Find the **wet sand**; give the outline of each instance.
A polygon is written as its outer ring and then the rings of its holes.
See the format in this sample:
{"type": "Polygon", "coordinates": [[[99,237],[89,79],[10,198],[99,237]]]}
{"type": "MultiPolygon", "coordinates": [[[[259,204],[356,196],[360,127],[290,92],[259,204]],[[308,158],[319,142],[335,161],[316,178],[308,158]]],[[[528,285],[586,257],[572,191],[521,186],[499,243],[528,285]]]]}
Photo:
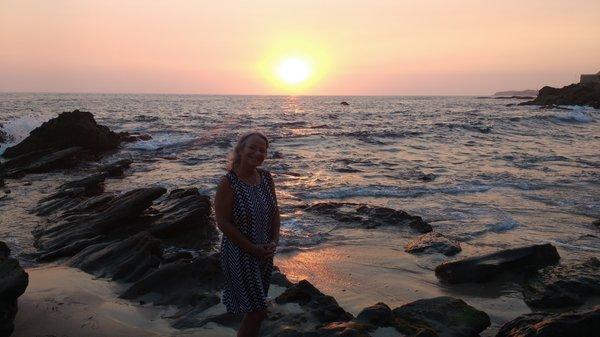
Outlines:
{"type": "Polygon", "coordinates": [[[76,269],[63,266],[45,266],[26,270],[29,275],[29,285],[26,291],[19,299],[19,308],[12,337],[58,336],[63,337],[85,336],[90,337],[104,337],[189,336],[224,337],[235,336],[233,329],[208,324],[205,328],[182,331],[170,327],[168,320],[161,318],[173,312],[174,308],[153,306],[149,304],[140,305],[130,301],[118,299],[117,291],[126,285],[102,279],[97,279],[90,275],[76,269]]]}
{"type": "MultiPolygon", "coordinates": [[[[403,245],[409,240],[399,235],[392,235],[391,230],[380,230],[367,232],[360,230],[344,230],[344,237],[349,238],[344,242],[334,242],[315,248],[302,251],[279,254],[275,262],[293,283],[305,278],[326,294],[333,296],[342,307],[354,315],[358,314],[364,307],[383,302],[394,308],[415,300],[440,296],[451,296],[459,298],[490,316],[493,325],[480,335],[485,336],[494,336],[501,325],[522,314],[532,312],[523,301],[519,286],[513,280],[504,278],[482,284],[467,284],[448,287],[438,281],[433,270],[437,264],[441,263],[446,257],[436,254],[414,255],[404,252],[403,245]]],[[[468,251],[470,247],[462,247],[468,251]]]]}

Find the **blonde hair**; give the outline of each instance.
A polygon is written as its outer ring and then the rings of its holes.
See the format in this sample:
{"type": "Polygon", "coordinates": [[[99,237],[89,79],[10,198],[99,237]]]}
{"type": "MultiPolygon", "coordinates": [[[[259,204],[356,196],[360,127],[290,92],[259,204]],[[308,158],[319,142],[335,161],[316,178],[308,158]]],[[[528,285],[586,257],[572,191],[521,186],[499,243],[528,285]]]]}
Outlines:
{"type": "Polygon", "coordinates": [[[265,142],[268,149],[269,145],[269,142],[267,138],[262,132],[253,131],[242,134],[239,138],[237,143],[230,153],[228,157],[227,170],[231,171],[232,170],[239,165],[241,157],[240,154],[241,150],[246,146],[247,141],[251,136],[255,135],[261,137],[265,142]]]}

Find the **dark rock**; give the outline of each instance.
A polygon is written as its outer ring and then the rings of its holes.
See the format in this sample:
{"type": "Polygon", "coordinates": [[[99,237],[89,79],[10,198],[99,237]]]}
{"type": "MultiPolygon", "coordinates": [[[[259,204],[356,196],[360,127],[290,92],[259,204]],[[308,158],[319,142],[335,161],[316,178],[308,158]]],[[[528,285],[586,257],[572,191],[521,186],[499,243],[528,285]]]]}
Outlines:
{"type": "Polygon", "coordinates": [[[0,122],[0,144],[6,142],[8,137],[5,131],[2,130],[3,125],[0,122]]]}
{"type": "Polygon", "coordinates": [[[287,279],[286,275],[282,273],[279,271],[273,271],[272,275],[271,276],[271,284],[273,284],[287,288],[293,286],[293,283],[287,279]]]}
{"type": "Polygon", "coordinates": [[[123,132],[118,133],[118,134],[122,142],[132,142],[143,141],[147,141],[152,139],[151,135],[147,134],[123,132]]]}
{"type": "Polygon", "coordinates": [[[345,101],[343,101],[339,103],[341,104],[339,105],[348,106],[349,104],[349,103],[345,101]]]}
{"type": "Polygon", "coordinates": [[[417,178],[423,181],[433,181],[437,177],[436,175],[432,173],[427,173],[429,174],[423,174],[417,178]]]}
{"type": "Polygon", "coordinates": [[[305,210],[316,213],[327,215],[341,222],[348,223],[357,223],[366,228],[374,228],[383,225],[402,227],[407,226],[421,233],[432,232],[431,226],[418,216],[413,216],[403,211],[399,211],[388,208],[349,203],[324,202],[326,203],[319,203],[306,207],[305,210]]]}
{"type": "Polygon", "coordinates": [[[18,144],[5,150],[3,156],[7,158],[14,158],[21,155],[42,150],[51,150],[55,151],[74,147],[78,147],[97,153],[118,148],[120,141],[119,135],[111,131],[106,127],[97,124],[91,113],[76,110],[71,112],[63,112],[59,116],[48,121],[32,131],[28,137],[18,144]]]}
{"type": "Polygon", "coordinates": [[[525,302],[532,307],[555,308],[582,304],[592,297],[600,295],[600,259],[593,257],[581,263],[570,265],[560,265],[547,267],[538,271],[530,277],[526,279],[523,289],[523,293],[525,302]]]}
{"type": "Polygon", "coordinates": [[[306,280],[303,280],[289,288],[275,299],[275,302],[280,304],[294,302],[299,304],[308,312],[315,316],[320,323],[342,322],[351,320],[353,316],[338,305],[337,301],[331,296],[325,295],[306,280]]]}
{"type": "Polygon", "coordinates": [[[546,86],[541,89],[535,99],[531,101],[520,103],[520,105],[539,105],[543,106],[554,105],[585,105],[600,109],[600,83],[579,83],[569,85],[562,88],[555,88],[546,86]]]}
{"type": "Polygon", "coordinates": [[[600,329],[600,306],[596,306],[594,309],[580,312],[571,312],[560,314],[553,314],[540,312],[522,315],[511,321],[503,325],[500,329],[496,337],[586,337],[597,336],[600,329]]]}
{"type": "Polygon", "coordinates": [[[100,171],[106,173],[108,177],[123,177],[125,169],[129,168],[132,163],[132,161],[128,159],[122,159],[115,162],[105,165],[100,168],[100,171]]]}
{"type": "Polygon", "coordinates": [[[370,325],[352,321],[348,322],[338,322],[330,323],[321,328],[316,331],[317,335],[315,336],[332,337],[372,337],[368,332],[374,328],[374,327],[370,325]]]}
{"type": "Polygon", "coordinates": [[[11,251],[6,244],[0,241],[0,336],[10,336],[14,329],[14,320],[16,316],[18,308],[18,297],[24,293],[28,285],[28,275],[23,269],[17,260],[9,257],[11,251]]]}
{"type": "MultiPolygon", "coordinates": [[[[34,244],[40,250],[42,255],[50,256],[77,242],[76,247],[81,249],[85,247],[84,242],[94,242],[93,238],[99,235],[122,233],[121,237],[127,237],[140,231],[140,227],[145,228],[152,219],[148,219],[143,216],[143,212],[152,205],[152,201],[164,194],[166,190],[161,187],[152,187],[133,190],[113,198],[102,204],[102,209],[68,215],[60,221],[56,221],[47,227],[34,230],[33,234],[35,239],[34,244]],[[126,231],[133,228],[130,232],[126,231]]],[[[69,251],[68,252],[76,255],[77,251],[69,251]]]]}
{"type": "Polygon", "coordinates": [[[155,236],[178,246],[182,247],[210,249],[218,238],[218,231],[214,222],[211,216],[211,204],[210,197],[199,194],[197,188],[183,189],[173,190],[165,200],[153,207],[158,212],[160,216],[150,227],[150,232],[155,236]]]}
{"type": "Polygon", "coordinates": [[[388,326],[392,323],[393,319],[392,310],[384,303],[380,302],[372,306],[364,308],[357,316],[355,319],[356,322],[366,323],[378,326],[388,326]]]}
{"type": "Polygon", "coordinates": [[[120,297],[126,299],[138,299],[148,294],[159,295],[154,301],[155,305],[195,306],[197,309],[200,304],[205,309],[219,302],[214,303],[214,299],[221,287],[223,281],[223,277],[220,265],[220,261],[217,255],[210,255],[206,256],[200,256],[192,260],[179,260],[172,263],[164,264],[159,268],[136,282],[123,293],[120,297]]]}
{"type": "Polygon", "coordinates": [[[435,232],[431,232],[422,235],[410,242],[405,247],[405,251],[409,253],[440,253],[449,256],[454,255],[461,251],[460,243],[450,239],[439,233],[435,232]]]}
{"type": "Polygon", "coordinates": [[[17,178],[29,173],[42,173],[57,169],[68,168],[75,166],[85,154],[82,147],[70,147],[58,151],[46,150],[36,151],[19,156],[5,162],[0,165],[0,172],[6,177],[13,178],[17,178]]]}
{"type": "Polygon", "coordinates": [[[478,310],[459,299],[450,297],[435,297],[437,298],[426,299],[415,301],[394,309],[392,312],[394,317],[393,325],[402,333],[411,335],[414,334],[431,335],[431,332],[426,330],[432,330],[441,337],[467,337],[476,336],[482,331],[491,325],[489,316],[484,312],[478,310]]]}
{"type": "Polygon", "coordinates": [[[88,273],[101,277],[105,277],[126,282],[136,281],[153,269],[158,267],[161,261],[162,253],[161,242],[153,237],[147,232],[142,232],[121,241],[117,241],[112,243],[98,243],[87,247],[68,260],[68,265],[78,268],[88,273]]]}
{"type": "Polygon", "coordinates": [[[6,243],[2,241],[0,241],[0,258],[8,258],[10,255],[10,249],[6,243]]]}
{"type": "Polygon", "coordinates": [[[186,251],[180,251],[178,252],[170,253],[163,256],[162,264],[166,264],[174,262],[180,260],[189,260],[193,259],[193,256],[190,252],[186,251]]]}
{"type": "Polygon", "coordinates": [[[560,258],[556,249],[552,244],[543,244],[504,250],[486,255],[473,257],[457,261],[444,263],[436,267],[435,272],[436,276],[443,281],[450,283],[479,282],[484,282],[505,271],[530,270],[538,269],[547,266],[556,264],[560,258]]]}

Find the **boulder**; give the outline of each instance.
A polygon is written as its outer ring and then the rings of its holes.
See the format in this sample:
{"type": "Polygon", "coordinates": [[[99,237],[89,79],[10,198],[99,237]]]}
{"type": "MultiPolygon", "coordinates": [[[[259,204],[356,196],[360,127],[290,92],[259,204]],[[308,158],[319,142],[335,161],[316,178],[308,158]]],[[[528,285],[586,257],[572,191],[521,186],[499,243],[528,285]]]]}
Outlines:
{"type": "Polygon", "coordinates": [[[546,86],[541,89],[535,99],[531,101],[521,103],[518,105],[539,105],[543,106],[556,105],[575,105],[590,106],[600,110],[600,83],[580,83],[568,85],[562,88],[555,88],[546,86]]]}
{"type": "Polygon", "coordinates": [[[561,314],[538,312],[520,316],[502,326],[495,337],[577,337],[597,336],[600,329],[600,305],[590,310],[578,312],[569,312],[561,314]]]}
{"type": "Polygon", "coordinates": [[[542,244],[504,250],[486,255],[472,257],[457,261],[450,262],[446,262],[436,267],[435,272],[436,276],[443,281],[449,283],[484,282],[505,271],[524,271],[537,269],[558,263],[560,257],[555,247],[550,244],[542,244]]]}
{"type": "Polygon", "coordinates": [[[0,241],[0,336],[10,336],[14,329],[14,320],[16,316],[18,308],[18,297],[24,293],[28,285],[28,274],[25,272],[16,259],[10,257],[10,250],[6,244],[0,241]]]}
{"type": "Polygon", "coordinates": [[[161,261],[162,253],[161,242],[153,237],[148,232],[142,232],[122,240],[109,243],[101,242],[86,247],[67,261],[67,265],[78,268],[88,273],[101,277],[111,278],[113,280],[121,280],[125,282],[130,282],[138,280],[152,270],[158,267],[161,261]]]}
{"type": "Polygon", "coordinates": [[[439,233],[435,232],[431,232],[422,235],[410,242],[405,246],[405,251],[412,254],[421,253],[440,253],[449,256],[454,255],[461,251],[460,243],[450,239],[439,233]]]}
{"type": "Polygon", "coordinates": [[[343,101],[339,103],[341,104],[339,105],[348,106],[349,104],[349,103],[345,101],[343,101]]]}
{"type": "Polygon", "coordinates": [[[466,337],[477,336],[484,330],[491,325],[489,316],[484,312],[478,310],[459,299],[445,296],[435,298],[418,300],[399,307],[392,310],[393,318],[393,326],[402,333],[410,335],[431,335],[431,330],[441,337],[466,337]]]}
{"type": "Polygon", "coordinates": [[[363,227],[368,228],[375,228],[382,225],[386,226],[407,227],[421,233],[426,233],[432,231],[432,227],[420,217],[411,215],[403,211],[384,207],[371,206],[362,204],[327,202],[322,203],[318,203],[305,207],[306,211],[317,213],[329,216],[343,223],[357,223],[363,227]]]}
{"type": "Polygon", "coordinates": [[[214,298],[220,289],[223,281],[223,275],[220,266],[220,261],[218,255],[215,254],[211,255],[202,255],[192,260],[180,260],[170,263],[164,264],[130,286],[120,297],[126,299],[139,299],[149,294],[154,295],[153,304],[158,305],[195,306],[208,304],[214,302],[214,298]],[[211,301],[205,302],[206,298],[211,301]]]}
{"type": "Polygon", "coordinates": [[[59,116],[44,123],[32,131],[29,136],[18,144],[6,149],[3,155],[6,158],[14,158],[18,156],[42,150],[51,150],[55,151],[75,147],[79,147],[87,150],[93,153],[98,153],[109,150],[116,149],[121,141],[119,135],[109,130],[106,126],[98,125],[91,113],[77,110],[70,112],[63,112],[59,116]]]}
{"type": "Polygon", "coordinates": [[[556,308],[582,304],[592,297],[600,295],[600,260],[593,256],[585,261],[577,264],[552,266],[544,268],[536,272],[525,280],[523,288],[524,300],[529,306],[539,308],[556,308]]]}
{"type": "Polygon", "coordinates": [[[128,159],[123,159],[101,166],[99,171],[102,172],[106,173],[107,177],[119,178],[123,177],[125,169],[129,168],[132,163],[132,160],[128,159]]]}
{"type": "Polygon", "coordinates": [[[156,237],[181,247],[205,249],[210,250],[218,238],[218,231],[214,222],[211,216],[211,204],[210,197],[199,194],[197,188],[191,188],[187,189],[177,189],[172,191],[167,198],[153,207],[157,211],[160,216],[152,224],[149,231],[156,237]]]}
{"type": "Polygon", "coordinates": [[[290,287],[275,299],[275,302],[279,304],[292,303],[298,303],[305,310],[314,316],[321,323],[341,322],[350,320],[354,317],[338,305],[337,301],[331,296],[325,295],[306,280],[303,280],[290,287]]]}
{"type": "Polygon", "coordinates": [[[391,308],[384,303],[380,302],[372,306],[368,307],[361,310],[354,320],[354,321],[364,323],[371,324],[377,326],[388,326],[392,324],[393,320],[393,316],[391,308]]]}

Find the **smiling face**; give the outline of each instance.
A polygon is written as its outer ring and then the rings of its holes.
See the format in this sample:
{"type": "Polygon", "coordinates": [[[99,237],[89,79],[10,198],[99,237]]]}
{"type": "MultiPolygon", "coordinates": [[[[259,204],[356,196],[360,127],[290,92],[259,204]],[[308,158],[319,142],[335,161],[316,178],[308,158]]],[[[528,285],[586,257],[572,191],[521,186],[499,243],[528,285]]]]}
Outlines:
{"type": "Polygon", "coordinates": [[[245,166],[255,167],[260,166],[266,157],[267,151],[267,144],[265,140],[261,137],[257,135],[252,135],[245,141],[245,145],[240,151],[240,163],[245,166]]]}

